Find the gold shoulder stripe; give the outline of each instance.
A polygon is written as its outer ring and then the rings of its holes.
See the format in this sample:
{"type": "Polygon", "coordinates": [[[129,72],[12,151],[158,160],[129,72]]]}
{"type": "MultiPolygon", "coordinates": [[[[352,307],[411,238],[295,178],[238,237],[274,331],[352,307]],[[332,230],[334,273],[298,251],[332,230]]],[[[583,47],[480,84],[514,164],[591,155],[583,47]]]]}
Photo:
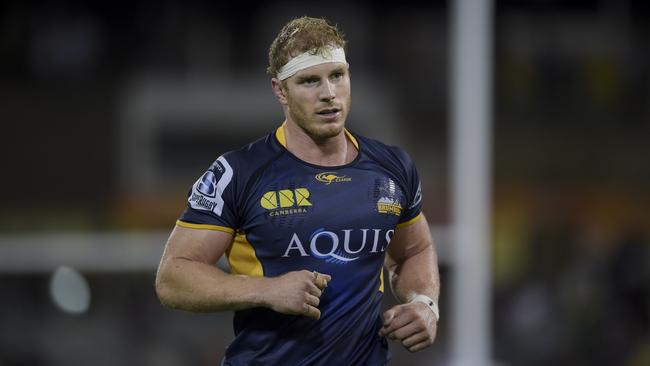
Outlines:
{"type": "Polygon", "coordinates": [[[257,277],[262,277],[264,276],[262,264],[258,258],[252,245],[248,242],[244,233],[238,232],[231,245],[226,252],[227,258],[232,274],[239,274],[257,277]]]}
{"type": "Polygon", "coordinates": [[[175,224],[181,227],[194,229],[211,230],[220,231],[232,234],[234,234],[234,229],[227,227],[215,225],[203,224],[198,224],[190,223],[179,220],[177,220],[175,224]]]}
{"type": "Polygon", "coordinates": [[[382,268],[380,270],[380,282],[379,291],[383,293],[384,291],[384,270],[382,265],[382,268]]]}
{"type": "Polygon", "coordinates": [[[411,219],[404,222],[400,223],[397,224],[397,228],[408,226],[414,223],[423,217],[422,213],[421,211],[418,215],[411,219]]]}

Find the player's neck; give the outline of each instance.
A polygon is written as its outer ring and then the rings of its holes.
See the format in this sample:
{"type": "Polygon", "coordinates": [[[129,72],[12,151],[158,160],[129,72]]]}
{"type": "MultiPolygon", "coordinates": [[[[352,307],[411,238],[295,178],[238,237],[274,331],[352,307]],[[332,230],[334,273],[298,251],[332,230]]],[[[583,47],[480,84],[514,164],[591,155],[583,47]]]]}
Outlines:
{"type": "Polygon", "coordinates": [[[346,136],[344,130],[337,136],[321,140],[316,140],[299,127],[290,122],[283,125],[287,150],[300,159],[308,163],[323,166],[339,166],[347,164],[353,161],[356,157],[358,152],[355,146],[346,136]]]}

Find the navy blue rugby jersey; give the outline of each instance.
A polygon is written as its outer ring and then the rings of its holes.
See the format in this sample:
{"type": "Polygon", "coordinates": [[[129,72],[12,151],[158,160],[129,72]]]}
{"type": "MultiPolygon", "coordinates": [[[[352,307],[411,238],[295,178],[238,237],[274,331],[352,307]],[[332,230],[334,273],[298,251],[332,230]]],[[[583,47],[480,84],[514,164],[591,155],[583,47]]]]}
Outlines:
{"type": "Polygon", "coordinates": [[[380,310],[384,287],[383,266],[385,251],[397,227],[410,224],[421,218],[421,193],[419,176],[413,162],[403,150],[345,131],[347,137],[359,150],[358,156],[350,164],[334,167],[323,167],[303,162],[287,150],[282,126],[273,133],[240,149],[221,155],[194,184],[188,196],[188,207],[176,224],[183,227],[219,230],[234,234],[234,239],[226,254],[232,273],[253,276],[278,276],[291,271],[306,270],[329,274],[332,278],[320,299],[321,318],[317,320],[308,317],[281,314],[267,308],[254,308],[235,312],[234,321],[235,338],[226,351],[222,365],[384,365],[390,358],[386,339],[377,335],[382,325],[380,310]]]}

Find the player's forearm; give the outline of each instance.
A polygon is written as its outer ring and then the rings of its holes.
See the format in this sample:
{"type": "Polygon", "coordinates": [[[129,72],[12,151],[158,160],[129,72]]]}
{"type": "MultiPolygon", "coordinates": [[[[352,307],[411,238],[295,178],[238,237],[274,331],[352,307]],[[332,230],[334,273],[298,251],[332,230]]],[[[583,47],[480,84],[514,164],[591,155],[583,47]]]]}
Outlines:
{"type": "Polygon", "coordinates": [[[428,246],[418,253],[388,267],[391,287],[394,294],[400,302],[404,303],[408,302],[417,294],[426,295],[437,302],[439,297],[440,283],[437,261],[437,257],[433,246],[428,246]]]}
{"type": "Polygon", "coordinates": [[[229,274],[212,265],[183,258],[168,258],[161,265],[156,280],[156,290],[161,303],[172,308],[195,312],[211,312],[243,309],[261,306],[265,306],[265,300],[264,296],[266,285],[264,284],[265,278],[253,277],[229,274]]]}

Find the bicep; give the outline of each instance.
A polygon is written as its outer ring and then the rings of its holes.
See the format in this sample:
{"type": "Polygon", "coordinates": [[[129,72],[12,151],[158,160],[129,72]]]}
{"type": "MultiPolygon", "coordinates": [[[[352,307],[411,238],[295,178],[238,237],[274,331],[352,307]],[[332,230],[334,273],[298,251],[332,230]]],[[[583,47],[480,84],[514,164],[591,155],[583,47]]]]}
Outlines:
{"type": "Polygon", "coordinates": [[[422,213],[422,218],[408,225],[397,228],[388,248],[386,259],[386,265],[389,269],[393,268],[407,259],[420,253],[428,249],[432,248],[432,239],[428,222],[422,213]]]}
{"type": "Polygon", "coordinates": [[[166,245],[165,251],[163,255],[163,261],[170,259],[181,258],[194,261],[211,264],[215,264],[228,248],[232,241],[234,234],[216,230],[195,229],[176,226],[173,230],[166,245]]]}

